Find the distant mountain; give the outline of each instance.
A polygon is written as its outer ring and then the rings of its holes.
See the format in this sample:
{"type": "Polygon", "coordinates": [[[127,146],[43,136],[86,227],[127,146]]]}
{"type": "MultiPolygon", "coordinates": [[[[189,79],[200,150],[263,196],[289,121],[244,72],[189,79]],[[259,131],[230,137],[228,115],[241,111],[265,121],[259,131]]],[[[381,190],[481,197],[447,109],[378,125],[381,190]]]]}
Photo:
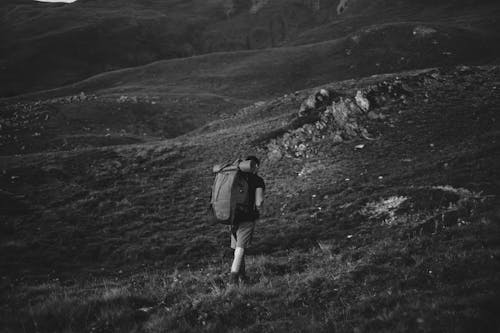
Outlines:
{"type": "Polygon", "coordinates": [[[261,0],[216,0],[206,1],[198,0],[184,1],[80,0],[72,4],[54,4],[11,0],[0,4],[0,25],[2,32],[0,39],[0,96],[9,96],[68,84],[102,72],[149,63],[157,60],[179,58],[208,53],[306,44],[337,39],[356,32],[363,28],[386,23],[409,22],[429,22],[467,28],[485,35],[494,34],[499,29],[498,7],[494,1],[428,1],[415,3],[410,1],[365,1],[261,0]]]}

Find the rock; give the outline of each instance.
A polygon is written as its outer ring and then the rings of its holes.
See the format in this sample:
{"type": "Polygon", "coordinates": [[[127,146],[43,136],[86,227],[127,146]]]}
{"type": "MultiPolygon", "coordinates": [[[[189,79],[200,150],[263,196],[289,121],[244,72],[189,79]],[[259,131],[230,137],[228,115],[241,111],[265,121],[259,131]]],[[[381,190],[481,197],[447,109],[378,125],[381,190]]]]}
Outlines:
{"type": "Polygon", "coordinates": [[[369,110],[370,106],[370,104],[368,100],[360,90],[358,90],[356,94],[355,99],[357,105],[362,111],[366,112],[369,110]]]}
{"type": "Polygon", "coordinates": [[[371,137],[371,136],[366,129],[367,128],[362,128],[361,131],[360,135],[365,139],[371,141],[376,140],[375,138],[371,137]]]}
{"type": "Polygon", "coordinates": [[[312,134],[315,128],[315,126],[311,124],[305,124],[303,127],[303,131],[308,134],[312,134]]]}
{"type": "Polygon", "coordinates": [[[268,158],[271,162],[275,162],[279,161],[282,157],[282,154],[280,150],[278,149],[277,149],[270,151],[268,154],[268,158]]]}
{"type": "MultiPolygon", "coordinates": [[[[383,108],[387,101],[395,102],[410,93],[402,84],[401,80],[397,78],[392,81],[385,81],[373,86],[368,91],[357,90],[354,96],[326,89],[321,89],[310,95],[303,101],[298,112],[300,120],[295,119],[292,124],[293,129],[287,131],[281,137],[270,141],[267,146],[269,160],[274,161],[280,160],[282,156],[307,157],[312,156],[317,153],[314,143],[326,139],[331,140],[335,143],[340,143],[351,138],[361,137],[367,140],[375,140],[362,124],[365,119],[386,119],[385,115],[370,110],[371,107],[383,108]]],[[[361,146],[355,149],[362,149],[361,146]]]]}
{"type": "Polygon", "coordinates": [[[119,103],[122,103],[127,101],[127,96],[123,95],[121,96],[117,99],[118,104],[119,103]]]}
{"type": "Polygon", "coordinates": [[[335,93],[331,92],[326,89],[321,89],[313,94],[303,101],[301,105],[298,113],[300,117],[308,116],[315,112],[318,114],[323,111],[325,107],[327,107],[335,97],[335,93]]]}
{"type": "Polygon", "coordinates": [[[299,117],[303,117],[307,115],[312,108],[313,110],[316,106],[316,96],[314,95],[310,95],[307,99],[303,101],[300,107],[299,112],[299,117]]]}
{"type": "Polygon", "coordinates": [[[363,113],[359,111],[362,111],[355,101],[354,101],[349,98],[345,98],[344,102],[352,115],[363,113]]]}
{"type": "Polygon", "coordinates": [[[356,137],[359,129],[359,126],[354,122],[349,122],[351,123],[347,123],[344,127],[345,132],[347,135],[347,136],[351,138],[356,137]]]}
{"type": "Polygon", "coordinates": [[[321,95],[327,98],[331,97],[330,96],[329,92],[325,89],[322,89],[319,91],[320,95],[321,95]]]}
{"type": "Polygon", "coordinates": [[[318,129],[320,131],[326,128],[327,127],[327,123],[325,121],[321,120],[322,121],[319,121],[315,123],[316,129],[318,129]]]}
{"type": "Polygon", "coordinates": [[[426,37],[434,34],[437,33],[437,30],[433,28],[424,26],[418,26],[413,29],[413,35],[416,37],[426,37]]]}
{"type": "Polygon", "coordinates": [[[367,115],[368,118],[372,120],[383,119],[384,117],[373,111],[370,111],[367,115]]]}
{"type": "Polygon", "coordinates": [[[333,103],[330,111],[337,126],[341,128],[346,128],[349,122],[352,127],[357,127],[354,122],[354,120],[349,119],[358,113],[359,113],[359,107],[348,98],[341,98],[338,103],[333,103]]]}
{"type": "Polygon", "coordinates": [[[469,66],[461,65],[462,66],[458,66],[458,71],[461,73],[471,72],[471,68],[469,66]]]}
{"type": "Polygon", "coordinates": [[[340,143],[344,141],[340,133],[336,132],[333,137],[333,143],[340,143]]]}
{"type": "Polygon", "coordinates": [[[338,103],[333,103],[331,107],[331,112],[336,123],[341,128],[345,126],[348,120],[349,116],[349,110],[347,107],[345,102],[341,99],[338,103]]]}
{"type": "Polygon", "coordinates": [[[430,75],[432,78],[437,80],[440,76],[439,73],[435,72],[433,73],[430,74],[430,75]]]}
{"type": "Polygon", "coordinates": [[[297,149],[297,153],[301,155],[304,155],[302,154],[306,151],[307,147],[304,143],[302,143],[298,145],[297,149]]]}

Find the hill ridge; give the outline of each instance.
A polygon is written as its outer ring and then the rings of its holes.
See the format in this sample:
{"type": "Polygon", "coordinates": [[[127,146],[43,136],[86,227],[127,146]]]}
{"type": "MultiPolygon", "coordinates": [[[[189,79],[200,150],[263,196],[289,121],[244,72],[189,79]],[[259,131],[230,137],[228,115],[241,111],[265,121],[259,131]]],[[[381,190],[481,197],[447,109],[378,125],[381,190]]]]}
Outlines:
{"type": "Polygon", "coordinates": [[[165,141],[34,155],[0,157],[0,173],[2,216],[0,247],[2,282],[12,306],[0,309],[2,324],[12,330],[35,325],[45,332],[69,327],[134,329],[159,331],[185,329],[200,331],[240,329],[267,331],[285,328],[352,331],[355,327],[367,331],[402,330],[416,323],[427,330],[453,328],[455,323],[490,331],[498,323],[493,314],[498,302],[498,260],[499,138],[497,113],[499,66],[469,67],[465,66],[378,76],[340,82],[264,102],[239,113],[204,131],[165,141]],[[256,229],[253,250],[248,253],[250,284],[234,289],[224,286],[231,253],[226,248],[227,234],[221,226],[208,224],[205,217],[214,162],[249,153],[257,154],[262,160],[261,176],[266,180],[266,205],[256,229]],[[342,137],[342,142],[333,140],[342,123],[336,116],[341,109],[347,112],[348,124],[364,128],[378,140],[367,140],[358,135],[342,137]],[[333,130],[334,136],[295,131],[332,112],[334,116],[326,125],[333,130]],[[310,116],[312,121],[278,135],[276,131],[310,116]],[[357,91],[371,102],[368,111],[359,111],[364,104],[357,91]],[[99,311],[109,306],[113,307],[111,320],[99,311]],[[278,145],[282,150],[279,158],[271,150],[278,145]],[[350,310],[350,320],[344,321],[343,309],[350,310]],[[326,90],[332,99],[318,100],[326,90]],[[309,147],[302,155],[300,140],[309,147]],[[402,84],[405,94],[400,96],[397,87],[402,84]],[[228,320],[238,315],[238,323],[228,320]],[[282,318],[295,318],[283,323],[282,318]]]}

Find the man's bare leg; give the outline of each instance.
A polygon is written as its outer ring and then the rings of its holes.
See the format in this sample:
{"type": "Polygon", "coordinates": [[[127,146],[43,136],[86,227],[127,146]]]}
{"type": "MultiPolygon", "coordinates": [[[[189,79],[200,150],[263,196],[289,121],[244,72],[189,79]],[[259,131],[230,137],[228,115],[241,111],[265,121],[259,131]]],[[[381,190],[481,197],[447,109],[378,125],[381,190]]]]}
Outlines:
{"type": "Polygon", "coordinates": [[[240,247],[236,247],[234,253],[234,257],[231,269],[231,282],[237,284],[238,282],[239,275],[244,255],[244,248],[240,247]]]}

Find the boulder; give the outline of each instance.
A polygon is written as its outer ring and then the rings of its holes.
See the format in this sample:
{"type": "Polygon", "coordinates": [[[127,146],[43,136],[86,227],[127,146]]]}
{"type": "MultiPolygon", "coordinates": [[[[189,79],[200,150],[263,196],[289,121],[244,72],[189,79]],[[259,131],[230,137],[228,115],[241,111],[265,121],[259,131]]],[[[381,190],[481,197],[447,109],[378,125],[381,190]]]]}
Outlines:
{"type": "Polygon", "coordinates": [[[299,117],[303,117],[309,114],[309,111],[315,109],[316,105],[316,99],[315,95],[310,95],[308,98],[303,101],[299,109],[299,114],[298,112],[299,117]]]}
{"type": "Polygon", "coordinates": [[[269,161],[273,162],[277,162],[278,161],[282,158],[282,154],[280,150],[277,148],[273,150],[271,150],[269,151],[268,156],[269,161]]]}
{"type": "Polygon", "coordinates": [[[337,103],[333,103],[331,106],[331,114],[332,114],[336,124],[341,128],[344,127],[348,120],[349,116],[349,110],[347,107],[345,102],[341,100],[337,103]]]}
{"type": "Polygon", "coordinates": [[[369,101],[359,89],[356,94],[355,99],[357,105],[362,111],[366,112],[370,109],[370,105],[369,101]]]}

